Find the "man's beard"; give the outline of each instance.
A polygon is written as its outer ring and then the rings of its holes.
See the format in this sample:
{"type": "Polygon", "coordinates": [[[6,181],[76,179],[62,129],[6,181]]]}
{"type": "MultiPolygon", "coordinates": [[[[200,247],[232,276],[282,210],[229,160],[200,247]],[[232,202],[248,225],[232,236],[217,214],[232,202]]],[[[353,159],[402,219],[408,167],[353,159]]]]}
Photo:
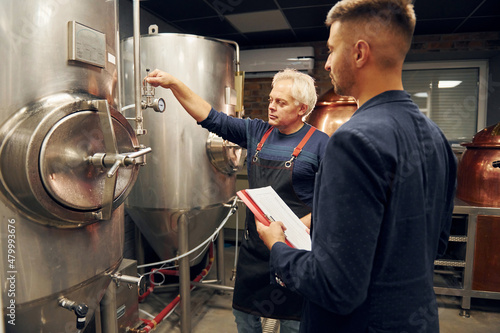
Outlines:
{"type": "Polygon", "coordinates": [[[332,78],[332,83],[334,90],[335,93],[340,96],[351,96],[351,89],[353,85],[353,83],[352,82],[348,82],[341,84],[343,85],[340,84],[332,78]]]}

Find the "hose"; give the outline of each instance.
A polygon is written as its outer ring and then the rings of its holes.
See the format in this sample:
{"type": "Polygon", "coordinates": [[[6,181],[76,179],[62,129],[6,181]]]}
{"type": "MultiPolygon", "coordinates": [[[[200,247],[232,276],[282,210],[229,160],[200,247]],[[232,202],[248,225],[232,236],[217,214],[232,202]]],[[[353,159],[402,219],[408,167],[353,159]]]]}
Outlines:
{"type": "Polygon", "coordinates": [[[156,262],[137,266],[138,269],[153,266],[161,265],[172,262],[177,261],[182,258],[188,256],[197,251],[210,242],[216,241],[215,240],[220,231],[225,225],[230,217],[237,209],[237,203],[238,199],[236,195],[233,198],[232,204],[230,205],[230,209],[227,216],[221,223],[214,233],[203,242],[193,249],[183,254],[173,258],[163,261],[156,262]]]}
{"type": "MultiPolygon", "coordinates": [[[[158,324],[168,315],[175,309],[180,300],[180,294],[170,303],[152,320],[142,320],[148,324],[144,327],[139,329],[130,329],[130,332],[137,333],[146,333],[151,331],[155,329],[158,324]]],[[[212,242],[209,249],[209,262],[205,269],[192,281],[194,282],[200,282],[209,272],[214,261],[213,244],[212,242]]],[[[151,291],[154,289],[154,282],[150,285],[151,291]]],[[[190,288],[191,290],[195,287],[192,284],[190,288]]],[[[171,272],[176,272],[174,271],[168,271],[171,272]]]]}

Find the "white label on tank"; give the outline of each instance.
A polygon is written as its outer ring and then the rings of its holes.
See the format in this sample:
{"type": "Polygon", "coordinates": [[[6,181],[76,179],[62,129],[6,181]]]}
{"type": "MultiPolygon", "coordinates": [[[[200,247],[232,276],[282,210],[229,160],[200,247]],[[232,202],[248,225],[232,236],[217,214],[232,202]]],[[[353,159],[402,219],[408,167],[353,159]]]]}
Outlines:
{"type": "Polygon", "coordinates": [[[111,64],[116,65],[116,58],[113,54],[109,53],[108,54],[108,62],[113,63],[111,64]]]}

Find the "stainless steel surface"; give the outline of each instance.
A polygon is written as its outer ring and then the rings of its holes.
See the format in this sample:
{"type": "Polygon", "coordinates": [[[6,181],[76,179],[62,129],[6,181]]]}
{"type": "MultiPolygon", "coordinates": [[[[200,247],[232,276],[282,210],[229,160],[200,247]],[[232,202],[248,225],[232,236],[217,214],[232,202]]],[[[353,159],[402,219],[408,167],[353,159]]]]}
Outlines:
{"type": "Polygon", "coordinates": [[[214,133],[210,133],[206,145],[210,161],[218,171],[230,175],[242,168],[245,157],[245,151],[240,146],[223,139],[214,133]]]}
{"type": "MultiPolygon", "coordinates": [[[[138,286],[134,283],[119,283],[116,287],[116,302],[115,315],[117,318],[118,332],[123,333],[129,332],[127,328],[135,328],[143,323],[139,318],[138,286]]],[[[137,262],[129,259],[124,259],[118,269],[118,274],[125,276],[137,276],[137,262]]],[[[108,333],[105,330],[104,333],[108,333]]]]}
{"type": "MultiPolygon", "coordinates": [[[[47,135],[42,143],[40,157],[40,172],[44,186],[52,197],[65,206],[79,210],[93,210],[103,207],[103,192],[99,189],[104,189],[104,184],[107,174],[103,173],[101,169],[89,163],[85,157],[91,156],[96,152],[102,152],[107,151],[101,138],[103,130],[99,131],[100,127],[99,115],[92,111],[74,112],[54,125],[47,135]],[[100,136],[95,138],[87,146],[80,143],[88,141],[87,137],[89,133],[100,136]],[[75,132],[75,127],[83,130],[75,132]],[[81,179],[84,174],[86,179],[81,179]],[[89,187],[94,190],[89,192],[89,187]],[[62,150],[66,154],[61,154],[62,150]]],[[[118,150],[122,152],[134,151],[133,142],[129,139],[130,135],[125,127],[118,121],[114,120],[113,125],[117,140],[118,150]]],[[[125,190],[129,189],[134,179],[134,168],[121,168],[117,181],[114,200],[121,196],[125,190]]]]}
{"type": "MultiPolygon", "coordinates": [[[[117,86],[118,78],[117,1],[86,0],[77,2],[59,1],[22,0],[0,2],[0,18],[2,45],[0,49],[0,163],[0,221],[2,268],[0,273],[4,315],[10,314],[7,305],[15,301],[15,318],[3,317],[14,322],[5,322],[5,332],[77,332],[75,314],[59,306],[58,300],[60,296],[90,306],[87,318],[91,318],[111,279],[109,275],[117,269],[123,254],[123,200],[133,181],[134,166],[120,168],[117,173],[118,188],[110,216],[107,220],[98,220],[99,202],[105,198],[97,192],[104,191],[102,182],[107,170],[94,168],[83,161],[94,153],[108,153],[104,137],[111,136],[110,127],[116,128],[117,147],[126,146],[122,152],[135,151],[136,140],[131,127],[117,110],[121,110],[117,86]],[[68,53],[68,44],[72,44],[68,22],[75,22],[89,28],[85,33],[99,32],[105,39],[104,67],[96,66],[80,59],[72,60],[68,53]],[[109,106],[112,118],[106,114],[107,124],[100,117],[104,106],[109,106]],[[13,282],[9,287],[5,282],[8,276],[13,282]],[[12,260],[7,263],[8,253],[12,260]]],[[[85,59],[91,59],[103,51],[101,42],[85,39],[87,46],[85,59]]]]}
{"type": "MultiPolygon", "coordinates": [[[[105,176],[100,168],[93,168],[86,159],[96,152],[107,153],[103,143],[105,130],[98,114],[107,111],[98,110],[97,105],[105,105],[106,101],[93,100],[91,95],[81,94],[58,93],[29,105],[17,112],[0,127],[0,138],[2,142],[0,149],[0,191],[12,204],[26,215],[37,222],[54,225],[78,226],[97,221],[93,213],[104,206],[105,176]],[[16,169],[12,166],[25,166],[16,169]]],[[[135,141],[130,138],[134,134],[122,115],[114,110],[113,117],[113,127],[118,133],[120,149],[127,151],[134,150],[135,141]]],[[[124,199],[136,178],[138,165],[120,171],[117,183],[117,189],[114,203],[117,207],[124,199]]]]}
{"type": "Polygon", "coordinates": [[[101,301],[100,309],[101,313],[101,321],[102,331],[106,333],[118,333],[117,310],[117,287],[115,283],[110,283],[101,301]]]}
{"type": "MultiPolygon", "coordinates": [[[[148,134],[140,138],[143,144],[151,147],[154,153],[148,160],[148,164],[142,170],[126,204],[131,216],[161,259],[168,259],[175,256],[178,249],[178,238],[177,221],[182,214],[186,214],[189,221],[189,248],[192,248],[208,237],[220,223],[228,210],[224,205],[235,193],[235,175],[229,175],[218,170],[211,164],[206,144],[210,133],[198,125],[177,101],[169,90],[157,88],[155,92],[157,97],[166,100],[167,110],[161,114],[148,110],[144,117],[144,127],[148,129],[148,134]]],[[[158,68],[166,71],[181,79],[196,93],[206,100],[217,110],[231,115],[235,115],[233,102],[226,99],[226,86],[234,91],[234,48],[226,43],[197,36],[173,34],[151,34],[140,37],[141,53],[141,78],[145,77],[147,68],[152,70],[158,68]]],[[[133,105],[134,88],[132,64],[133,39],[129,38],[122,42],[124,105],[133,105]]]]}
{"type": "MultiPolygon", "coordinates": [[[[189,220],[188,233],[188,237],[189,249],[193,249],[211,235],[227,215],[230,208],[225,207],[221,204],[214,204],[214,205],[202,208],[194,208],[188,211],[173,209],[145,209],[138,207],[127,206],[128,212],[137,225],[141,232],[152,246],[159,257],[164,260],[177,256],[179,247],[178,238],[178,221],[180,217],[186,214],[189,220]]],[[[193,265],[199,263],[203,257],[198,257],[200,250],[190,256],[193,265]]]]}

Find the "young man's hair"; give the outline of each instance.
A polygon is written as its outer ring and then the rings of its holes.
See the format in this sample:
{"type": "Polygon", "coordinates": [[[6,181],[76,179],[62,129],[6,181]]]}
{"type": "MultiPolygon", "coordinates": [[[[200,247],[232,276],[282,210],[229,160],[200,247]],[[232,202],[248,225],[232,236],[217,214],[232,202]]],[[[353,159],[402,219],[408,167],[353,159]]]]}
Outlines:
{"type": "Polygon", "coordinates": [[[413,5],[410,0],[342,0],[332,7],[328,14],[325,22],[327,26],[331,26],[336,21],[343,23],[351,23],[364,27],[364,32],[368,34],[377,35],[381,30],[389,31],[396,36],[402,37],[400,41],[405,43],[405,54],[409,50],[415,27],[416,21],[413,5]]]}

